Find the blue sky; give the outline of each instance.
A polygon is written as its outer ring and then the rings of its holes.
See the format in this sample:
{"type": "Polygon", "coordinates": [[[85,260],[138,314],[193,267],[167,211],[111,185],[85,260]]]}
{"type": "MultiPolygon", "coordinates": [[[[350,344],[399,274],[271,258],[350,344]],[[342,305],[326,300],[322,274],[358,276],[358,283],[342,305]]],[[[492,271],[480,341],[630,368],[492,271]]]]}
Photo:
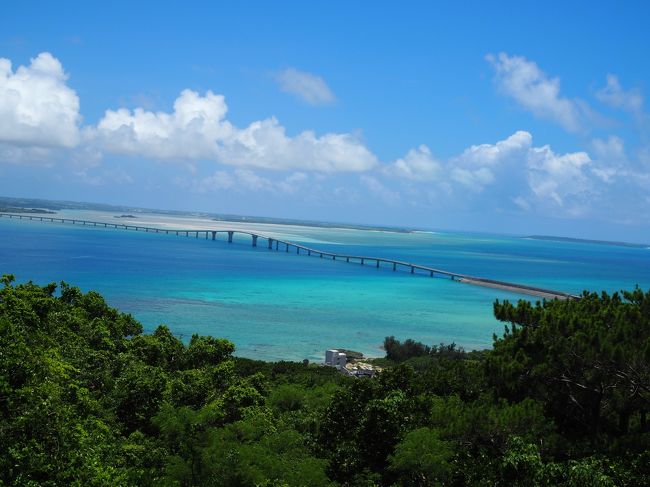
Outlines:
{"type": "Polygon", "coordinates": [[[0,194],[123,204],[148,207],[458,230],[549,234],[650,242],[650,117],[646,98],[650,85],[650,4],[643,2],[461,2],[442,6],[429,2],[109,2],[20,2],[5,6],[0,21],[0,194]]]}

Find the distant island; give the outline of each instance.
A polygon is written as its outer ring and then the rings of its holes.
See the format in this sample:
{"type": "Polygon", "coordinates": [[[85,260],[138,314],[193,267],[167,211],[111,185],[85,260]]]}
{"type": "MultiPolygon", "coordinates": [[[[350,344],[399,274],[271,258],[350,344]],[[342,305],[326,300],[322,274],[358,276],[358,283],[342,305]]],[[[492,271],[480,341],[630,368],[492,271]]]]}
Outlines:
{"type": "MultiPolygon", "coordinates": [[[[290,219],[256,216],[248,216],[199,212],[191,212],[172,210],[165,210],[83,202],[46,200],[33,198],[17,198],[0,196],[0,207],[13,208],[40,207],[51,210],[89,210],[125,213],[148,213],[160,215],[200,217],[209,218],[215,221],[273,224],[328,228],[338,228],[368,230],[404,233],[409,233],[415,230],[403,227],[379,226],[334,222],[324,222],[308,220],[290,219]]],[[[130,219],[136,217],[129,214],[130,219]]]]}
{"type": "Polygon", "coordinates": [[[34,198],[20,198],[0,196],[0,208],[25,208],[34,207],[57,211],[64,210],[92,210],[105,211],[120,212],[139,211],[133,208],[122,206],[104,204],[77,202],[61,200],[49,200],[34,198]]]}
{"type": "Polygon", "coordinates": [[[636,248],[646,248],[650,247],[650,244],[639,244],[626,242],[614,241],[596,240],[565,237],[553,236],[533,235],[525,237],[525,238],[537,240],[552,241],[566,242],[579,243],[588,243],[602,245],[610,245],[627,247],[636,248]]]}
{"type": "Polygon", "coordinates": [[[38,208],[11,207],[6,207],[0,206],[0,212],[9,213],[19,213],[48,214],[56,214],[56,211],[51,211],[46,209],[38,208]]]}
{"type": "Polygon", "coordinates": [[[114,218],[126,218],[133,219],[137,218],[136,216],[128,214],[124,214],[120,215],[115,215],[114,218]]]}

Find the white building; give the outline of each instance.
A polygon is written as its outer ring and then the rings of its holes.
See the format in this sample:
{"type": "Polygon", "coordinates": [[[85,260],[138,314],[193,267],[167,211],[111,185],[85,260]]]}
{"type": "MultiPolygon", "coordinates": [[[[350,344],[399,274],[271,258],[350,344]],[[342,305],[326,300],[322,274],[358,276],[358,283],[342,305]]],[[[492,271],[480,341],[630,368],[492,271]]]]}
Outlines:
{"type": "Polygon", "coordinates": [[[344,368],[347,362],[347,358],[346,354],[339,351],[335,349],[331,349],[326,351],[325,356],[325,365],[335,367],[339,369],[344,368]]]}

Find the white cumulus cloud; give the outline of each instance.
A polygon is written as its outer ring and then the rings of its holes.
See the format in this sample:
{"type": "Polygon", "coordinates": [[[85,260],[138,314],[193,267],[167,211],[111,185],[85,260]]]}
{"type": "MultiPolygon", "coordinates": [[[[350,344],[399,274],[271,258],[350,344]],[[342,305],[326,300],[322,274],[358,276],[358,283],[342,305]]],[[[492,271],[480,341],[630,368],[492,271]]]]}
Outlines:
{"type": "Polygon", "coordinates": [[[89,129],[89,138],[103,149],[110,152],[164,159],[208,159],[214,157],[218,149],[217,142],[230,136],[233,130],[232,126],[224,118],[227,111],[227,107],[223,96],[208,91],[203,97],[191,90],[184,90],[175,101],[173,113],[153,112],[138,108],[132,111],[127,109],[108,110],[95,128],[89,129]]]}
{"type": "Polygon", "coordinates": [[[554,202],[557,206],[564,206],[566,197],[577,196],[590,190],[590,181],[585,169],[592,161],[586,152],[569,153],[560,155],[553,152],[548,145],[537,148],[531,148],[528,155],[528,177],[530,186],[534,194],[540,199],[554,202]]]}
{"type": "Polygon", "coordinates": [[[389,172],[401,177],[417,181],[434,181],[442,178],[442,166],[440,162],[434,159],[429,148],[422,144],[419,148],[412,149],[402,158],[396,160],[389,168],[389,172]]]}
{"type": "Polygon", "coordinates": [[[87,132],[88,140],[99,145],[104,151],[169,160],[212,160],[219,163],[246,168],[256,168],[278,170],[303,170],[325,172],[361,172],[372,168],[377,162],[376,157],[356,138],[350,134],[329,133],[318,136],[313,131],[305,131],[294,136],[288,136],[283,126],[273,117],[252,123],[243,129],[237,128],[226,119],[227,107],[224,97],[208,91],[204,96],[190,90],[184,90],[174,103],[173,113],[147,111],[141,108],[113,110],[108,110],[95,128],[89,128],[87,132]]]}
{"type": "Polygon", "coordinates": [[[275,74],[275,79],[282,91],[296,96],[306,102],[312,105],[322,105],[331,103],[335,101],[334,95],[324,80],[319,76],[292,68],[288,68],[275,74]]]}
{"type": "Polygon", "coordinates": [[[473,145],[463,151],[461,155],[455,159],[456,162],[468,166],[489,166],[497,164],[508,158],[520,153],[532,145],[532,135],[526,131],[517,131],[512,135],[505,139],[492,144],[483,144],[473,145]]]}
{"type": "Polygon", "coordinates": [[[363,172],[375,166],[377,162],[376,156],[351,134],[328,133],[320,136],[311,131],[305,131],[293,137],[287,136],[285,129],[275,118],[254,122],[244,129],[234,131],[232,136],[223,141],[218,158],[225,164],[271,169],[287,170],[291,169],[316,171],[329,173],[336,172],[363,172]]]}
{"type": "MultiPolygon", "coordinates": [[[[457,156],[441,162],[435,161],[435,183],[439,192],[465,199],[469,193],[485,204],[513,204],[526,211],[533,209],[553,209],[566,214],[577,211],[581,204],[597,194],[598,182],[612,176],[606,165],[596,165],[586,152],[555,153],[549,146],[533,147],[533,136],[528,131],[518,131],[508,137],[493,144],[480,144],[470,146],[457,156]]],[[[428,169],[416,179],[417,172],[404,162],[411,159],[420,152],[412,150],[404,158],[399,159],[389,166],[388,174],[400,176],[409,181],[431,181],[430,162],[424,165],[428,169]]],[[[396,200],[400,195],[389,196],[392,190],[377,180],[370,180],[367,175],[364,183],[375,193],[389,195],[387,199],[396,200]]],[[[613,138],[606,143],[601,141],[599,147],[603,150],[616,151],[620,140],[613,138]]],[[[434,161],[428,149],[424,152],[427,161],[434,161]]]]}
{"type": "Polygon", "coordinates": [[[485,144],[473,145],[466,149],[459,155],[444,162],[434,158],[429,148],[423,145],[415,149],[411,149],[404,157],[398,159],[388,166],[386,173],[413,181],[446,183],[455,182],[477,191],[495,181],[495,174],[504,164],[517,158],[525,160],[527,151],[532,145],[532,135],[525,131],[518,131],[507,138],[492,144],[485,144]]]}
{"type": "Polygon", "coordinates": [[[558,123],[568,131],[577,132],[584,128],[585,118],[589,112],[587,105],[583,102],[566,98],[560,95],[560,81],[558,77],[553,78],[549,77],[538,67],[536,63],[521,56],[510,56],[505,53],[501,53],[496,56],[488,54],[487,59],[492,65],[496,73],[496,82],[501,91],[515,100],[524,108],[538,117],[554,121],[558,123]]]}
{"type": "Polygon", "coordinates": [[[526,153],[532,145],[532,135],[525,131],[518,131],[505,139],[492,144],[485,144],[473,145],[463,151],[458,157],[452,158],[449,164],[448,174],[450,174],[452,180],[476,191],[481,191],[486,186],[491,184],[497,179],[495,172],[500,171],[505,164],[513,161],[517,158],[524,161],[526,153]]]}
{"type": "Polygon", "coordinates": [[[44,52],[31,60],[29,66],[19,66],[14,73],[10,59],[0,58],[0,142],[21,147],[28,147],[32,151],[37,148],[75,147],[80,141],[79,125],[81,118],[79,111],[79,99],[74,90],[66,85],[67,76],[60,62],[49,53],[44,52]]]}
{"type": "Polygon", "coordinates": [[[518,158],[525,162],[527,152],[532,143],[532,136],[527,132],[521,130],[494,144],[483,144],[473,145],[464,150],[461,154],[443,163],[432,156],[429,148],[423,145],[415,149],[411,149],[406,155],[390,164],[385,172],[389,175],[394,175],[407,180],[419,182],[434,182],[442,184],[456,183],[475,191],[481,191],[484,187],[493,183],[496,179],[495,172],[500,171],[505,164],[518,158]]]}

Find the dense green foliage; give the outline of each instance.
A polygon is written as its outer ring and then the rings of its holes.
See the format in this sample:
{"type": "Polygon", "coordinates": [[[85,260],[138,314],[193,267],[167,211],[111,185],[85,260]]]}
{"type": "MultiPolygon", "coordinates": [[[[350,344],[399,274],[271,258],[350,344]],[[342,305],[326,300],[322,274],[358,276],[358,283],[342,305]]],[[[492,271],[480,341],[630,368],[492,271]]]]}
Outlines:
{"type": "Polygon", "coordinates": [[[650,484],[650,434],[646,417],[650,403],[650,293],[634,292],[610,296],[585,293],[580,301],[495,303],[495,316],[508,323],[504,336],[494,339],[494,350],[467,353],[453,345],[428,346],[408,340],[386,339],[386,369],[375,379],[348,379],[331,368],[288,362],[268,363],[233,357],[234,346],[226,340],[196,336],[184,345],[164,325],[145,335],[138,321],[107,306],[101,295],[66,285],[14,285],[11,275],[3,277],[0,296],[0,485],[160,485],[199,486],[439,485],[638,486],[650,484]]]}

